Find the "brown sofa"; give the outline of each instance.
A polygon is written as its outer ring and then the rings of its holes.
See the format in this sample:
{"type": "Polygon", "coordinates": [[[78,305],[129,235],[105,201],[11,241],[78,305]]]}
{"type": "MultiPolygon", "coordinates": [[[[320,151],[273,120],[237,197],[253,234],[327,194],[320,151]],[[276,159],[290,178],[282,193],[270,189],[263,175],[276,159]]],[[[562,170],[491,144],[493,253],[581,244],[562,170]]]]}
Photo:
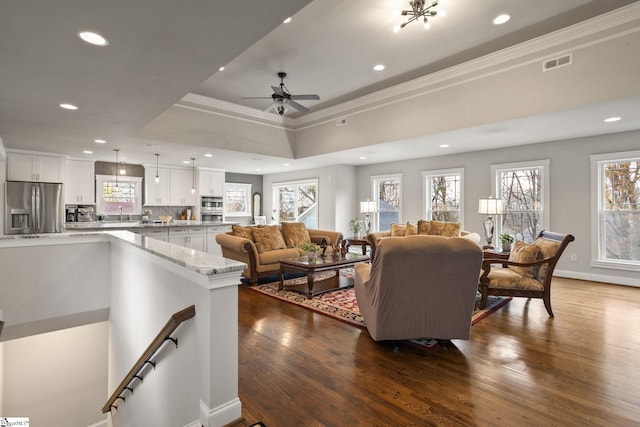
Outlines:
{"type": "Polygon", "coordinates": [[[476,299],[478,277],[482,262],[482,249],[469,239],[422,235],[413,235],[405,237],[390,237],[379,242],[376,256],[371,264],[359,263],[355,265],[355,291],[358,304],[370,335],[375,341],[423,338],[446,339],[469,339],[471,319],[476,299]]]}
{"type": "Polygon", "coordinates": [[[302,223],[287,223],[282,226],[275,226],[234,227],[233,231],[216,235],[216,242],[221,246],[223,257],[246,263],[247,267],[242,274],[252,284],[256,284],[259,278],[279,273],[280,269],[280,259],[293,258],[304,255],[304,251],[297,247],[296,241],[287,235],[286,231],[291,228],[304,229],[308,234],[309,240],[320,245],[323,254],[328,255],[339,250],[343,237],[342,233],[333,231],[310,229],[306,229],[302,223]],[[280,230],[286,247],[280,244],[276,250],[266,246],[250,234],[244,236],[240,235],[256,228],[274,230],[274,227],[280,230]]]}
{"type": "Polygon", "coordinates": [[[380,241],[385,238],[392,237],[401,237],[418,234],[421,235],[438,235],[446,237],[462,237],[480,245],[481,238],[478,233],[470,232],[461,229],[461,224],[457,223],[450,223],[434,221],[419,220],[416,226],[408,222],[405,224],[391,224],[390,230],[369,233],[365,238],[371,249],[371,259],[375,259],[375,254],[380,241]]]}

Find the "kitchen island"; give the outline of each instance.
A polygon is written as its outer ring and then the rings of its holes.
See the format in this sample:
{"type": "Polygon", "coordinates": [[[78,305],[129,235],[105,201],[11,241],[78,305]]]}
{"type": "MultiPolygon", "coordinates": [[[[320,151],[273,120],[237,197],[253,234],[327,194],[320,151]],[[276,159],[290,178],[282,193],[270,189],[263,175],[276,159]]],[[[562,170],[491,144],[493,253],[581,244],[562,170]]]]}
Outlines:
{"type": "MultiPolygon", "coordinates": [[[[195,305],[196,316],[182,324],[175,334],[180,346],[166,345],[157,356],[158,368],[145,371],[144,382],[135,382],[135,397],[128,391],[118,406],[108,417],[126,419],[133,425],[164,425],[157,408],[157,401],[172,402],[173,425],[225,425],[242,417],[237,380],[238,358],[237,288],[245,264],[126,231],[104,231],[4,236],[0,237],[0,270],[4,274],[0,294],[0,301],[5,323],[0,340],[11,340],[92,323],[109,321],[107,386],[94,405],[97,411],[134,363],[171,315],[191,305],[195,305]]],[[[83,387],[64,389],[68,397],[63,401],[55,395],[48,397],[72,412],[76,403],[70,392],[84,393],[83,387]]],[[[64,359],[73,360],[75,348],[84,344],[76,341],[72,346],[58,346],[56,352],[64,352],[64,359]]],[[[51,382],[64,384],[67,378],[56,378],[51,382]]],[[[40,363],[48,363],[44,356],[40,363]]]]}

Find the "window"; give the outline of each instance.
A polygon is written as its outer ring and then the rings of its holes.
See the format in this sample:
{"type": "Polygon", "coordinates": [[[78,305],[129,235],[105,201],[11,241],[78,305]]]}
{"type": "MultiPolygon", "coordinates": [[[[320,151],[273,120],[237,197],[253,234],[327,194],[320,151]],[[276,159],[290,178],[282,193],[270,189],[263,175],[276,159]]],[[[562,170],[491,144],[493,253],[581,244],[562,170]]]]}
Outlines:
{"type": "Polygon", "coordinates": [[[426,215],[424,219],[448,222],[463,222],[462,214],[463,210],[462,204],[463,198],[463,169],[452,169],[450,170],[444,170],[423,172],[425,193],[425,200],[424,207],[426,215]]]}
{"type": "Polygon", "coordinates": [[[318,229],[318,208],[317,204],[318,184],[318,179],[292,182],[275,184],[272,186],[273,192],[274,207],[271,220],[275,220],[279,223],[286,222],[303,222],[307,228],[318,229]]]}
{"type": "Polygon", "coordinates": [[[225,183],[224,188],[225,199],[224,202],[225,216],[251,216],[251,184],[233,183],[225,183]]]}
{"type": "Polygon", "coordinates": [[[393,174],[395,175],[372,176],[373,198],[377,203],[378,212],[375,214],[374,219],[373,229],[379,231],[389,230],[392,223],[399,223],[401,220],[401,174],[393,174]]]}
{"type": "Polygon", "coordinates": [[[536,161],[510,164],[496,165],[491,166],[496,186],[496,197],[503,199],[503,209],[502,220],[497,226],[496,235],[505,234],[512,234],[516,239],[528,242],[532,242],[545,227],[549,228],[549,203],[548,178],[549,160],[536,161]]]}
{"type": "Polygon", "coordinates": [[[128,215],[141,215],[141,189],[142,177],[119,177],[116,184],[116,175],[96,175],[96,206],[98,214],[113,215],[119,215],[122,207],[122,213],[128,215]]]}
{"type": "Polygon", "coordinates": [[[640,151],[591,156],[592,168],[592,176],[595,186],[594,196],[595,200],[593,224],[595,224],[595,232],[592,239],[594,245],[592,265],[605,267],[635,270],[640,270],[640,151]]]}

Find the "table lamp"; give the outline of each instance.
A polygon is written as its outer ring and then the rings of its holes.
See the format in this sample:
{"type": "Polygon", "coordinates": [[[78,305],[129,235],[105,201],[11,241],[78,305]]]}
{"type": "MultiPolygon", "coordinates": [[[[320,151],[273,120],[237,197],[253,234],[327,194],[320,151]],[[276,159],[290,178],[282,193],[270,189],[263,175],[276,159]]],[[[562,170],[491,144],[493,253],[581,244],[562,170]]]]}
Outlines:
{"type": "Polygon", "coordinates": [[[370,231],[371,223],[370,214],[377,212],[377,206],[376,201],[372,201],[368,199],[366,201],[360,202],[360,212],[365,214],[365,231],[368,235],[370,231]]]}
{"type": "Polygon", "coordinates": [[[499,215],[503,213],[503,203],[501,199],[495,199],[491,197],[479,200],[479,206],[478,213],[481,214],[488,215],[483,224],[486,242],[488,243],[482,249],[493,249],[492,241],[495,227],[494,216],[499,215]]]}

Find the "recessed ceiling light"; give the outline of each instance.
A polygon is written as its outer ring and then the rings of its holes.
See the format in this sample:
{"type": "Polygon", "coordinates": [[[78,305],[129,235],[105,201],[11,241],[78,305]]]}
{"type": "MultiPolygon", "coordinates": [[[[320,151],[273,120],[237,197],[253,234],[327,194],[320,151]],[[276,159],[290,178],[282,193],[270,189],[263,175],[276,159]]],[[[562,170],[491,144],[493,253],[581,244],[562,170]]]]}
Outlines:
{"type": "Polygon", "coordinates": [[[107,141],[102,139],[94,139],[94,142],[100,144],[106,144],[107,141]]]}
{"type": "Polygon", "coordinates": [[[379,65],[376,65],[372,68],[376,71],[381,71],[385,69],[385,66],[381,64],[377,64],[379,65]]]}
{"type": "Polygon", "coordinates": [[[190,162],[190,160],[184,160],[183,163],[185,164],[189,164],[190,162]]]}
{"type": "Polygon", "coordinates": [[[447,148],[451,146],[448,144],[442,144],[438,147],[443,148],[447,148]]]}
{"type": "Polygon", "coordinates": [[[63,103],[59,105],[61,108],[69,110],[76,110],[79,108],[73,104],[63,103]]]}
{"type": "Polygon", "coordinates": [[[96,46],[105,46],[109,44],[108,40],[99,34],[94,32],[88,31],[80,31],[77,33],[80,38],[86,42],[96,46]]]}
{"type": "Polygon", "coordinates": [[[223,67],[222,65],[219,69],[219,71],[224,71],[225,69],[224,65],[223,67]]]}
{"type": "Polygon", "coordinates": [[[93,154],[93,151],[89,150],[84,150],[83,153],[86,154],[93,154]]]}
{"type": "Polygon", "coordinates": [[[291,165],[288,163],[284,163],[283,166],[288,167],[291,165]]]}
{"type": "Polygon", "coordinates": [[[204,154],[204,157],[208,157],[209,158],[213,157],[213,155],[209,153],[204,154]]]}
{"type": "Polygon", "coordinates": [[[361,160],[365,160],[368,158],[364,156],[360,156],[359,159],[361,160]]]}
{"type": "Polygon", "coordinates": [[[620,121],[623,118],[615,116],[614,117],[610,117],[605,119],[604,122],[609,123],[620,121]]]}
{"type": "Polygon", "coordinates": [[[493,19],[492,23],[495,25],[500,25],[505,23],[509,21],[510,19],[510,15],[506,14],[502,14],[493,19]]]}
{"type": "Polygon", "coordinates": [[[292,17],[290,17],[286,18],[283,22],[284,24],[288,24],[288,23],[292,22],[292,17]]]}
{"type": "Polygon", "coordinates": [[[260,171],[263,169],[260,168],[256,168],[256,171],[260,171]]]}

